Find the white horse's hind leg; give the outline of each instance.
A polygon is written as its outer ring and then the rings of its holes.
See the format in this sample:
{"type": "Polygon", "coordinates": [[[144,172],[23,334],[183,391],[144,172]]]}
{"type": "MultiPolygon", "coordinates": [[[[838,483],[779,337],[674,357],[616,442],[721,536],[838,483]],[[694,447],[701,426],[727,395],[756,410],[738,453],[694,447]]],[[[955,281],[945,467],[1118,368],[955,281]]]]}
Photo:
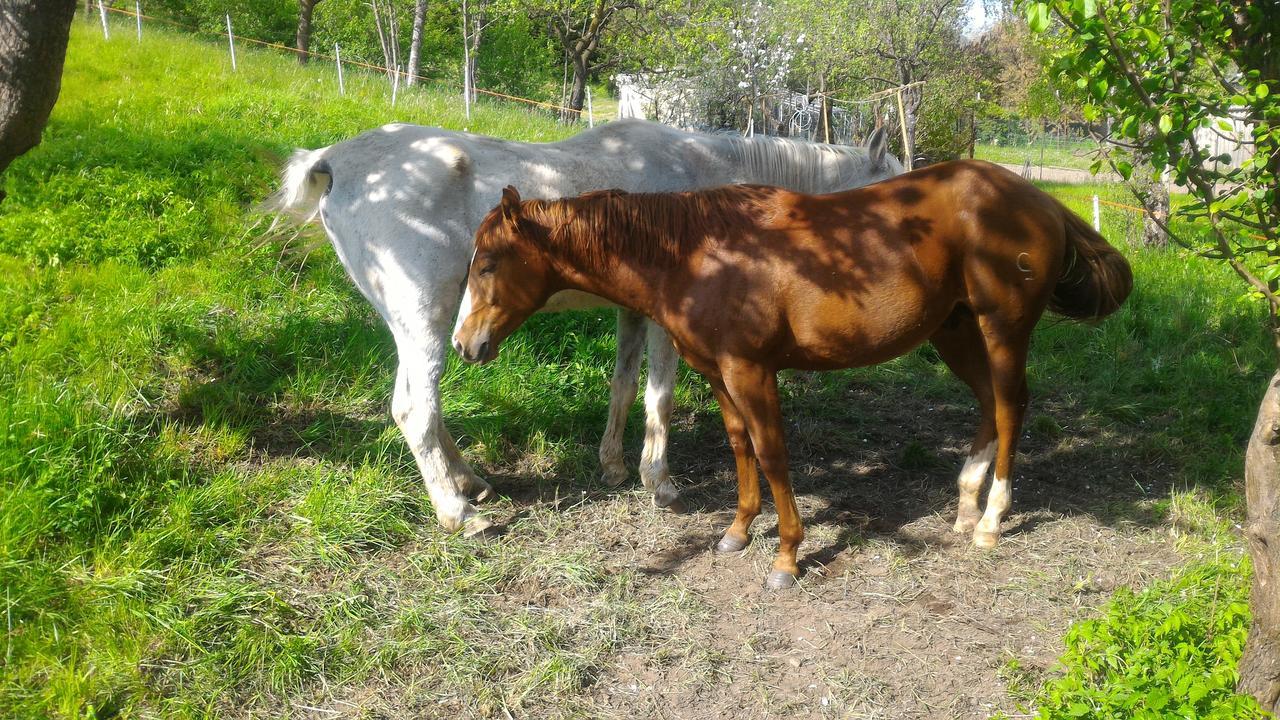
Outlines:
{"type": "Polygon", "coordinates": [[[638,373],[643,350],[645,320],[643,315],[621,308],[618,312],[617,343],[617,358],[610,388],[610,401],[608,421],[599,447],[599,457],[603,471],[603,482],[610,486],[617,486],[625,480],[628,474],[623,459],[623,435],[629,410],[636,398],[638,373]]]}
{"type": "Polygon", "coordinates": [[[673,344],[665,330],[653,323],[648,323],[648,367],[645,397],[646,409],[646,432],[640,468],[641,478],[644,486],[653,491],[655,505],[680,511],[679,494],[669,475],[667,460],[667,444],[679,358],[673,344]]]}
{"type": "Polygon", "coordinates": [[[467,536],[479,533],[492,525],[467,499],[467,490],[479,490],[482,496],[491,492],[486,484],[474,475],[462,460],[442,421],[439,386],[445,363],[442,340],[447,337],[447,325],[443,325],[434,335],[437,347],[426,350],[397,336],[399,363],[392,403],[393,416],[416,460],[440,523],[449,531],[463,531],[467,536]]]}

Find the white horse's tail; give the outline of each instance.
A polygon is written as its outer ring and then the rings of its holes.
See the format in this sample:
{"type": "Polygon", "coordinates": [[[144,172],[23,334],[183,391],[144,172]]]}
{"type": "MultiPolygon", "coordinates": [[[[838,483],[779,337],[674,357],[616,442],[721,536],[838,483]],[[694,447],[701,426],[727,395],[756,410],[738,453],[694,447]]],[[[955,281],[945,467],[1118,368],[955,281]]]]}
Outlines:
{"type": "Polygon", "coordinates": [[[299,226],[312,222],[318,213],[320,201],[330,188],[332,181],[331,171],[324,157],[327,147],[315,150],[296,150],[283,168],[281,188],[264,202],[263,209],[276,216],[276,223],[283,221],[287,224],[299,226]]]}

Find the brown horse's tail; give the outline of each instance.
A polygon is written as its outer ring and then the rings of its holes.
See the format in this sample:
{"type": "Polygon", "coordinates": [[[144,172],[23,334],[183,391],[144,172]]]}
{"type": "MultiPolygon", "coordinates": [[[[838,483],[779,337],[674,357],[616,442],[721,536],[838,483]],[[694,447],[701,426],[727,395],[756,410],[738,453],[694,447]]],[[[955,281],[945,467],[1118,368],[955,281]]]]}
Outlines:
{"type": "Polygon", "coordinates": [[[1098,320],[1116,311],[1131,292],[1133,285],[1132,271],[1127,260],[1082,218],[1059,203],[1066,228],[1066,245],[1063,272],[1049,301],[1049,309],[1063,316],[1084,320],[1098,320]]]}

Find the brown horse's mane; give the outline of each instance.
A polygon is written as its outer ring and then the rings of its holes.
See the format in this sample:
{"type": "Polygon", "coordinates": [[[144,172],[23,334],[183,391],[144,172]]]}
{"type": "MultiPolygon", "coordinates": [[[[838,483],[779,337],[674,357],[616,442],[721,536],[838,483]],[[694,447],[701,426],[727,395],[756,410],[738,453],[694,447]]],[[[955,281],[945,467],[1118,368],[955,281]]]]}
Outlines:
{"type": "Polygon", "coordinates": [[[757,186],[729,186],[704,191],[675,193],[630,193],[616,189],[591,192],[572,198],[551,201],[531,200],[523,203],[521,216],[546,230],[545,250],[581,265],[583,269],[596,268],[606,269],[618,263],[660,267],[673,267],[708,242],[726,237],[730,227],[749,227],[744,216],[757,211],[774,190],[757,186]]]}

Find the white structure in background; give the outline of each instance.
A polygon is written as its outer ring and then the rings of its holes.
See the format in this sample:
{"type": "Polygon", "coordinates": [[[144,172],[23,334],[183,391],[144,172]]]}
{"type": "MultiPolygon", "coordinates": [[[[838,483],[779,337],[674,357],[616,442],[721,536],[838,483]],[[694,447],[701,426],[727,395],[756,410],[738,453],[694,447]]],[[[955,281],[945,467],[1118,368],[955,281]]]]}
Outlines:
{"type": "MultiPolygon", "coordinates": [[[[618,90],[618,117],[654,120],[680,129],[714,132],[727,130],[712,124],[710,109],[713,102],[712,93],[688,78],[659,75],[620,74],[613,77],[618,90]]],[[[753,128],[759,134],[777,134],[821,142],[825,137],[821,114],[821,104],[818,99],[804,94],[785,91],[769,95],[771,123],[763,128],[753,128]]],[[[831,113],[831,139],[833,143],[854,144],[858,118],[843,108],[833,107],[831,113]]],[[[746,128],[733,128],[745,133],[746,128]]]]}
{"type": "Polygon", "coordinates": [[[618,119],[633,118],[655,120],[664,124],[687,130],[704,128],[706,123],[701,116],[707,100],[698,90],[694,83],[682,78],[650,75],[628,74],[618,74],[614,79],[618,89],[618,119]]]}
{"type": "Polygon", "coordinates": [[[1213,162],[1213,168],[1220,171],[1225,171],[1236,167],[1254,155],[1254,146],[1252,140],[1253,124],[1234,118],[1215,118],[1209,127],[1198,128],[1194,132],[1195,143],[1215,157],[1226,154],[1231,157],[1228,163],[1213,162]],[[1224,123],[1230,126],[1230,131],[1219,124],[1224,123]]]}

